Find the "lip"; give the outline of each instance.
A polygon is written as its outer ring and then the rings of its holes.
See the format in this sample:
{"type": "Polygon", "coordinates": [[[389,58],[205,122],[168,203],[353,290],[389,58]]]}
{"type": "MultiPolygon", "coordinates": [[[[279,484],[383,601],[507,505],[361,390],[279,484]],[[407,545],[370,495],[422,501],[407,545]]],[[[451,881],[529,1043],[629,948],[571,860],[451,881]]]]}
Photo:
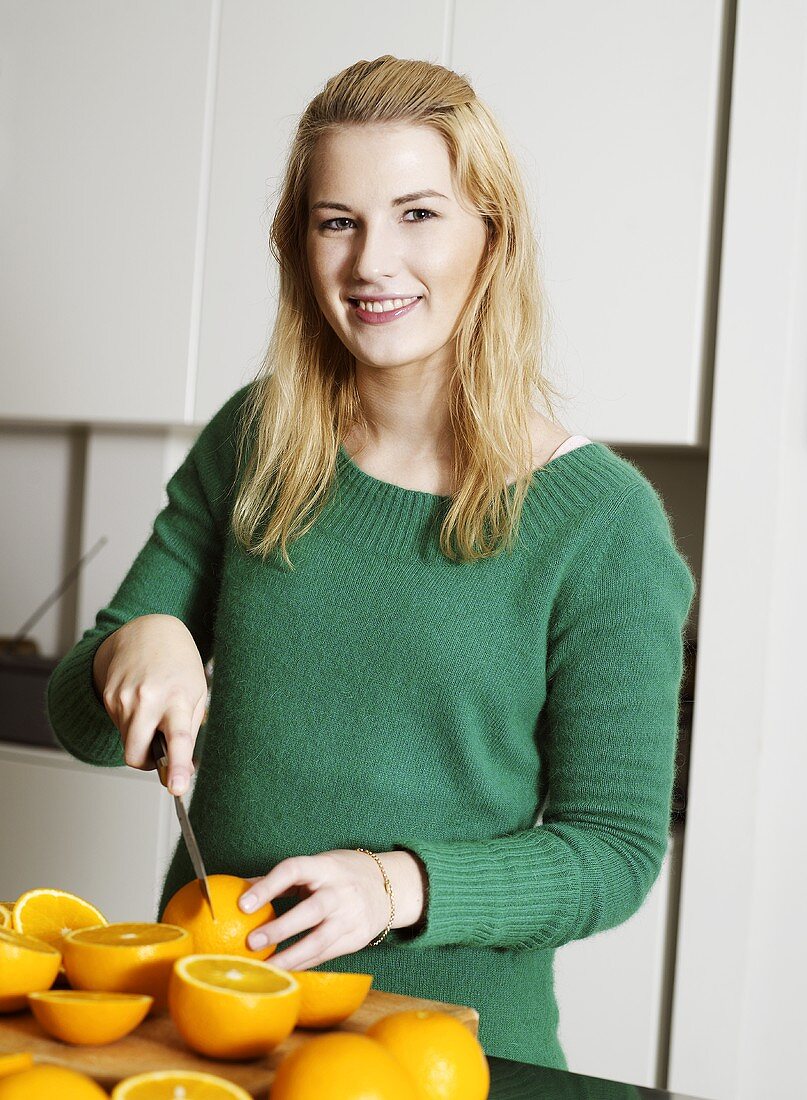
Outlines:
{"type": "MultiPolygon", "coordinates": [[[[423,297],[419,296],[414,301],[402,307],[384,312],[368,312],[361,309],[355,304],[355,300],[348,299],[348,303],[352,312],[361,323],[372,325],[384,324],[395,320],[411,312],[421,301],[423,297]]],[[[379,298],[362,298],[366,301],[382,301],[387,299],[379,298]]]]}

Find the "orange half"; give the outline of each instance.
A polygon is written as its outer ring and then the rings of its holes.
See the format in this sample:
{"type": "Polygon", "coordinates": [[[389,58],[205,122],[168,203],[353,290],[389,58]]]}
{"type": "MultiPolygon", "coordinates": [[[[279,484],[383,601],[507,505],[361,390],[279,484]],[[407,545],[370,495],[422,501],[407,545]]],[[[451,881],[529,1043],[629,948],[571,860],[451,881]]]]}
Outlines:
{"type": "Polygon", "coordinates": [[[104,925],[108,923],[105,917],[95,906],[78,896],[59,889],[49,888],[35,888],[22,894],[14,904],[12,915],[13,927],[16,931],[36,937],[60,950],[63,936],[73,929],[96,925],[104,925]]]}
{"type": "Polygon", "coordinates": [[[179,1033],[190,1048],[209,1057],[224,1059],[250,1059],[266,1055],[290,1035],[297,1021],[301,996],[299,984],[291,973],[265,962],[236,955],[193,954],[177,961],[170,978],[168,994],[169,1011],[179,1033]]]}
{"type": "Polygon", "coordinates": [[[27,993],[50,988],[58,973],[62,957],[58,950],[35,938],[7,929],[0,929],[0,998],[16,998],[27,993]]]}
{"type": "Polygon", "coordinates": [[[305,1028],[331,1028],[342,1022],[355,1012],[366,999],[373,981],[373,975],[360,973],[313,971],[291,971],[301,988],[301,1003],[297,1026],[305,1028]]]}
{"type": "Polygon", "coordinates": [[[111,1100],[173,1100],[178,1096],[188,1100],[252,1100],[252,1096],[238,1085],[220,1076],[199,1071],[181,1070],[150,1071],[124,1079],[115,1086],[111,1095],[111,1100]]]}
{"type": "Polygon", "coordinates": [[[0,1078],[4,1077],[22,1070],[30,1068],[34,1063],[33,1056],[30,1052],[25,1051],[0,1055],[0,1078]]]}
{"type": "Polygon", "coordinates": [[[28,1000],[33,1014],[42,1028],[50,1035],[64,1042],[79,1045],[102,1045],[117,1041],[135,1029],[147,1015],[154,1000],[149,995],[121,993],[67,990],[51,990],[28,994],[28,1000]]]}
{"type": "Polygon", "coordinates": [[[64,966],[72,989],[146,994],[153,998],[152,1012],[165,1009],[167,1001],[167,989],[172,967],[176,960],[192,951],[192,938],[185,929],[163,923],[135,922],[120,922],[71,931],[63,938],[64,966]]]}

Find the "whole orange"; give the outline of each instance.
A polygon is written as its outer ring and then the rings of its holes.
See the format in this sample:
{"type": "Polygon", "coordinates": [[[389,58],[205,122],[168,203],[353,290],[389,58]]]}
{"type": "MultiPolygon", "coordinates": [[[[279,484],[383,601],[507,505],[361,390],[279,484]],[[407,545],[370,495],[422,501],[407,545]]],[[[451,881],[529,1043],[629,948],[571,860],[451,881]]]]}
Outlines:
{"type": "Polygon", "coordinates": [[[0,1100],[72,1100],[108,1100],[108,1094],[89,1076],[69,1068],[46,1064],[39,1064],[4,1077],[0,1082],[0,1100]]]}
{"type": "Polygon", "coordinates": [[[377,1021],[364,1033],[380,1043],[415,1078],[423,1100],[486,1100],[489,1094],[490,1082],[489,1066],[484,1051],[476,1037],[454,1017],[440,1011],[408,1010],[391,1014],[377,1021]]]}
{"type": "Polygon", "coordinates": [[[408,1071],[380,1043],[363,1035],[347,1032],[333,1032],[315,1037],[292,1050],[278,1066],[270,1093],[271,1100],[416,1100],[420,1100],[420,1094],[408,1071]]]}
{"type": "Polygon", "coordinates": [[[275,912],[271,902],[249,914],[243,912],[237,904],[239,897],[246,892],[252,884],[248,879],[225,874],[213,874],[206,878],[216,920],[211,917],[209,908],[202,894],[199,880],[195,879],[181,887],[168,901],[161,920],[184,928],[192,934],[194,953],[235,954],[265,960],[277,950],[277,944],[270,944],[259,950],[252,950],[246,943],[247,936],[257,927],[275,918],[275,912]]]}

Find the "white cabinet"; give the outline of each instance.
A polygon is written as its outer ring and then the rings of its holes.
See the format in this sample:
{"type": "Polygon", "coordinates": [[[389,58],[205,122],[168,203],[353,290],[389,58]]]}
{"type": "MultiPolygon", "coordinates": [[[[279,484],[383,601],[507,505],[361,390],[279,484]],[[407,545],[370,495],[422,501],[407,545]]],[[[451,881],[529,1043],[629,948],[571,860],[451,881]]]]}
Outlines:
{"type": "Polygon", "coordinates": [[[193,383],[188,351],[198,319],[197,250],[209,45],[211,0],[141,0],[136,5],[123,0],[39,0],[31,4],[17,1],[0,5],[0,144],[3,162],[0,222],[3,255],[0,267],[0,416],[41,421],[164,422],[184,420],[193,383]]]}
{"type": "Polygon", "coordinates": [[[635,444],[695,444],[706,442],[704,368],[709,349],[707,334],[720,85],[723,7],[721,0],[686,0],[668,5],[634,0],[605,4],[584,0],[559,3],[500,0],[493,10],[487,0],[462,0],[455,11],[450,67],[469,74],[476,90],[503,123],[525,172],[534,204],[550,312],[550,377],[568,396],[567,427],[610,442],[635,444]]]}
{"type": "Polygon", "coordinates": [[[555,980],[560,1019],[559,1036],[571,1070],[577,1073],[652,1086],[665,1059],[668,1028],[668,1010],[678,897],[677,884],[680,878],[684,831],[678,825],[673,829],[661,872],[640,909],[624,924],[558,949],[555,962],[555,980]]]}
{"type": "Polygon", "coordinates": [[[87,765],[60,751],[0,743],[0,900],[13,900],[30,888],[54,887],[80,895],[98,907],[110,921],[156,919],[161,884],[180,829],[171,798],[154,772],[139,772],[130,768],[99,768],[87,765]]]}

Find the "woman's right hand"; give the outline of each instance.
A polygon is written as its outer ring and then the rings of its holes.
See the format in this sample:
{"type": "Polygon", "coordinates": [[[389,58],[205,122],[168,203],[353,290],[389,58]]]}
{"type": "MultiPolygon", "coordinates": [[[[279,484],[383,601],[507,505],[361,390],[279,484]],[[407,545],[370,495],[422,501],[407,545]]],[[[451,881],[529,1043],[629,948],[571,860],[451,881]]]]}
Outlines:
{"type": "Polygon", "coordinates": [[[107,712],[121,734],[126,764],[139,770],[153,770],[156,766],[150,746],[157,728],[164,732],[168,752],[168,790],[173,794],[182,794],[187,790],[194,770],[193,751],[207,700],[207,683],[201,656],[190,632],[179,618],[163,614],[150,614],[133,619],[108,636],[96,651],[93,663],[93,680],[107,712]]]}

